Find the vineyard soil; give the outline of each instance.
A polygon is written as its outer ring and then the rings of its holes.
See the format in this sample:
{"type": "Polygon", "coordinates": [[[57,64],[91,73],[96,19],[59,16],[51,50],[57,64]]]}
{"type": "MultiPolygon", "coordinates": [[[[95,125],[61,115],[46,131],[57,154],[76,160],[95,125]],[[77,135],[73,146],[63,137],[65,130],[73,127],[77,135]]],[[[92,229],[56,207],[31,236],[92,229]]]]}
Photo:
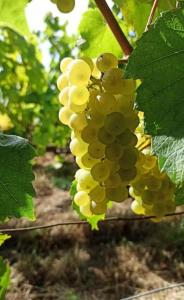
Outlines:
{"type": "MultiPolygon", "coordinates": [[[[89,226],[79,226],[57,227],[48,230],[14,234],[12,238],[1,249],[1,254],[11,262],[11,284],[6,299],[11,300],[96,300],[118,300],[124,297],[172,283],[184,281],[183,240],[183,231],[180,219],[156,224],[147,222],[135,223],[118,222],[102,224],[99,231],[91,231],[89,226]]],[[[79,219],[71,207],[69,192],[56,187],[55,183],[64,180],[58,174],[58,170],[53,171],[53,156],[47,153],[45,157],[37,160],[36,173],[36,185],[37,193],[36,206],[37,220],[35,224],[42,224],[79,219]]],[[[177,292],[173,290],[148,299],[160,300],[165,299],[169,300],[184,299],[184,289],[177,292]]],[[[109,215],[130,215],[129,205],[123,204],[114,206],[109,215]]],[[[4,226],[14,227],[30,225],[26,220],[11,221],[4,226]]],[[[74,168],[71,163],[71,171],[72,176],[74,168]]]]}

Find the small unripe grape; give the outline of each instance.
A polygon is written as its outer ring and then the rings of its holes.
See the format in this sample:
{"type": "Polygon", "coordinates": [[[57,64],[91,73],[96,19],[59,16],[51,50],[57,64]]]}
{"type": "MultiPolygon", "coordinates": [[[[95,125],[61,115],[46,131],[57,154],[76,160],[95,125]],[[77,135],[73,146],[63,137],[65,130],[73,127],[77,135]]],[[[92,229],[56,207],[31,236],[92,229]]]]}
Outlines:
{"type": "Polygon", "coordinates": [[[99,159],[104,157],[105,152],[105,148],[104,144],[101,143],[97,141],[98,142],[94,142],[90,144],[89,143],[88,151],[90,155],[94,158],[99,159]]]}
{"type": "Polygon", "coordinates": [[[103,162],[100,162],[96,164],[92,167],[91,172],[91,174],[94,179],[95,180],[99,182],[103,182],[104,181],[109,177],[110,171],[106,163],[105,165],[103,162]]]}
{"type": "Polygon", "coordinates": [[[84,154],[87,151],[88,145],[81,140],[81,139],[76,138],[74,139],[70,142],[70,149],[72,154],[76,156],[80,156],[84,154]]]}
{"type": "Polygon", "coordinates": [[[99,185],[98,185],[90,191],[89,196],[91,201],[98,203],[105,201],[105,196],[106,196],[105,192],[105,188],[99,185]]]}
{"type": "Polygon", "coordinates": [[[59,112],[59,119],[63,124],[68,125],[69,125],[69,121],[72,114],[72,111],[67,107],[62,107],[59,112]]]}
{"type": "Polygon", "coordinates": [[[60,93],[59,96],[59,100],[60,104],[64,105],[64,106],[68,105],[69,99],[69,89],[70,89],[69,87],[65,87],[60,93]]]}
{"type": "Polygon", "coordinates": [[[87,86],[91,75],[91,70],[88,64],[84,61],[80,59],[77,59],[75,60],[69,64],[68,71],[68,76],[69,82],[73,85],[83,86],[87,86]]]}
{"type": "Polygon", "coordinates": [[[108,188],[106,191],[107,199],[111,201],[117,202],[121,202],[127,199],[128,197],[128,191],[126,187],[126,186],[121,185],[123,186],[115,188],[108,188]]]}
{"type": "Polygon", "coordinates": [[[74,202],[79,206],[84,206],[89,204],[90,203],[90,199],[88,193],[83,191],[80,191],[76,193],[74,197],[74,202]]]}
{"type": "Polygon", "coordinates": [[[68,80],[66,75],[62,74],[63,75],[60,75],[57,81],[57,86],[60,91],[63,91],[61,90],[68,86],[68,80]]]}
{"type": "Polygon", "coordinates": [[[66,72],[67,69],[69,65],[73,60],[72,58],[68,57],[67,57],[63,59],[62,60],[60,64],[60,68],[61,72],[64,72],[62,73],[66,72]]]}
{"type": "Polygon", "coordinates": [[[56,3],[58,10],[62,12],[63,13],[68,13],[72,11],[74,9],[75,5],[75,0],[57,0],[56,3]]]}
{"type": "Polygon", "coordinates": [[[107,116],[104,123],[104,127],[107,132],[112,135],[117,136],[115,135],[120,135],[124,130],[125,132],[126,126],[126,121],[123,115],[119,112],[113,112],[107,116]]]}
{"type": "Polygon", "coordinates": [[[117,59],[113,54],[109,53],[105,53],[101,55],[97,58],[96,64],[98,69],[102,72],[103,72],[103,73],[112,68],[116,68],[118,65],[118,61],[117,59]]]}
{"type": "Polygon", "coordinates": [[[69,99],[70,103],[74,104],[75,105],[83,105],[87,103],[89,98],[89,92],[87,88],[82,86],[83,87],[79,86],[71,86],[69,92],[69,99]]]}
{"type": "Polygon", "coordinates": [[[93,201],[92,201],[91,205],[91,209],[92,213],[96,215],[100,215],[105,213],[107,209],[107,203],[105,202],[101,202],[97,203],[93,201]]]}

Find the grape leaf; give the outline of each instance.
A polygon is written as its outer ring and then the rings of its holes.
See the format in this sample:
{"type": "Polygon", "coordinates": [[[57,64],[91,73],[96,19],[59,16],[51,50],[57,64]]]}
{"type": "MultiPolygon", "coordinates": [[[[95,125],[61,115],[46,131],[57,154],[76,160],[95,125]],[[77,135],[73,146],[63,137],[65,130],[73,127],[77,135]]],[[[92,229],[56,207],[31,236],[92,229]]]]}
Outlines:
{"type": "MultiPolygon", "coordinates": [[[[115,0],[115,1],[122,9],[122,13],[128,25],[133,27],[133,28],[139,36],[142,34],[146,26],[147,21],[150,13],[151,8],[153,4],[153,1],[141,0],[115,0]]],[[[155,15],[159,15],[160,12],[166,10],[171,9],[175,7],[176,1],[174,0],[170,0],[164,1],[166,0],[160,0],[158,4],[158,8],[155,15]]]]}
{"type": "Polygon", "coordinates": [[[7,288],[9,284],[10,276],[10,270],[9,265],[4,262],[1,256],[0,259],[0,300],[4,300],[5,299],[5,295],[7,288]]]}
{"type": "Polygon", "coordinates": [[[10,236],[6,234],[1,234],[0,232],[0,247],[8,238],[9,240],[10,236]]]}
{"type": "Polygon", "coordinates": [[[159,17],[155,23],[148,32],[146,32],[138,42],[136,48],[130,57],[126,72],[127,77],[132,78],[141,79],[142,83],[137,92],[137,106],[139,110],[144,111],[145,115],[145,128],[146,132],[154,136],[158,135],[162,135],[180,137],[184,136],[184,80],[183,70],[184,68],[184,9],[180,9],[168,12],[159,17]]]}
{"type": "Polygon", "coordinates": [[[183,170],[184,160],[184,138],[179,138],[177,139],[173,137],[162,136],[158,136],[153,138],[152,144],[153,152],[158,156],[160,163],[160,168],[168,174],[172,180],[176,185],[176,201],[177,205],[181,205],[184,204],[184,174],[183,170]]]}
{"type": "Polygon", "coordinates": [[[0,166],[1,164],[0,173],[0,220],[3,221],[9,217],[26,217],[31,220],[35,220],[32,198],[35,195],[34,190],[32,185],[32,181],[34,178],[31,165],[29,161],[34,157],[35,153],[31,145],[25,139],[15,136],[10,136],[0,133],[0,166]]]}
{"type": "MultiPolygon", "coordinates": [[[[99,56],[101,53],[106,52],[110,52],[117,56],[118,57],[122,57],[122,51],[120,47],[108,26],[106,22],[103,18],[98,10],[99,9],[90,9],[85,13],[83,15],[81,21],[79,25],[79,32],[81,36],[84,41],[81,45],[81,49],[84,55],[89,56],[93,58],[99,56]]],[[[125,24],[123,21],[119,21],[119,23],[125,33],[127,33],[127,29],[125,24]]]]}
{"type": "Polygon", "coordinates": [[[0,0],[0,26],[7,26],[12,28],[18,32],[24,35],[28,35],[29,33],[29,31],[24,11],[28,1],[26,0],[18,0],[14,1],[10,0],[0,0]]]}

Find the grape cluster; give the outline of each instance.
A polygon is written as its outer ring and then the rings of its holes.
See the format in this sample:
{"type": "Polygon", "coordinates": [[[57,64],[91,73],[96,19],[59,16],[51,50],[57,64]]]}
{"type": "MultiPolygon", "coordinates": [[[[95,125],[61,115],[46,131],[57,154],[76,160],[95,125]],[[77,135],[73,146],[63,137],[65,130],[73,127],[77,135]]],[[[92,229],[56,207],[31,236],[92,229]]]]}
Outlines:
{"type": "Polygon", "coordinates": [[[138,151],[135,147],[137,143],[137,138],[134,132],[139,123],[139,119],[136,112],[133,110],[133,106],[135,91],[135,81],[123,79],[123,70],[118,67],[118,62],[115,56],[109,53],[105,53],[98,58],[95,62],[88,58],[75,59],[67,58],[63,59],[60,66],[62,73],[58,79],[57,84],[60,91],[59,100],[63,106],[60,110],[59,114],[59,118],[61,122],[69,126],[72,130],[70,148],[73,155],[76,156],[76,161],[80,169],[76,172],[77,190],[74,200],[79,207],[82,214],[86,217],[105,213],[107,209],[107,205],[109,201],[120,202],[128,198],[128,193],[127,186],[137,175],[136,164],[138,157],[138,151]]]}
{"type": "Polygon", "coordinates": [[[75,0],[51,0],[52,3],[53,1],[54,5],[55,3],[57,7],[60,12],[65,13],[69,13],[74,9],[75,5],[75,0]]]}
{"type": "Polygon", "coordinates": [[[161,218],[166,214],[173,213],[176,207],[174,194],[175,192],[175,186],[170,179],[166,173],[160,171],[158,165],[158,161],[155,156],[147,155],[139,152],[139,158],[136,165],[137,169],[137,174],[136,178],[132,183],[129,191],[131,196],[135,199],[132,203],[131,207],[133,211],[137,214],[141,214],[149,216],[154,216],[161,218]]]}

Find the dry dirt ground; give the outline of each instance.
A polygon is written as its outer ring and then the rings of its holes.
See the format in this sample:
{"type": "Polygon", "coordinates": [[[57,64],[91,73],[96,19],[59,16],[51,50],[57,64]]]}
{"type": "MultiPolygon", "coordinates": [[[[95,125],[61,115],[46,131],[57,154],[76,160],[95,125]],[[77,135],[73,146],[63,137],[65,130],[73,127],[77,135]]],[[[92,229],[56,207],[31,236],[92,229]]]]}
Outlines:
{"type": "MultiPolygon", "coordinates": [[[[184,281],[184,230],[180,218],[157,224],[149,222],[116,222],[101,224],[99,231],[91,231],[89,227],[85,225],[56,227],[55,228],[23,233],[14,234],[1,250],[1,255],[10,261],[11,269],[11,284],[5,300],[119,300],[138,293],[170,284],[184,281]]],[[[53,184],[53,180],[48,161],[38,160],[36,170],[36,187],[37,191],[36,206],[37,221],[33,224],[43,224],[71,220],[78,220],[77,214],[71,210],[71,202],[68,191],[64,191],[53,184]]],[[[184,287],[150,296],[138,298],[142,300],[184,300],[184,287]]],[[[111,210],[110,215],[125,215],[130,214],[128,203],[116,206],[111,210]]],[[[7,222],[6,227],[17,227],[31,225],[25,220],[7,222]]],[[[57,169],[57,182],[64,180],[57,169]]]]}

